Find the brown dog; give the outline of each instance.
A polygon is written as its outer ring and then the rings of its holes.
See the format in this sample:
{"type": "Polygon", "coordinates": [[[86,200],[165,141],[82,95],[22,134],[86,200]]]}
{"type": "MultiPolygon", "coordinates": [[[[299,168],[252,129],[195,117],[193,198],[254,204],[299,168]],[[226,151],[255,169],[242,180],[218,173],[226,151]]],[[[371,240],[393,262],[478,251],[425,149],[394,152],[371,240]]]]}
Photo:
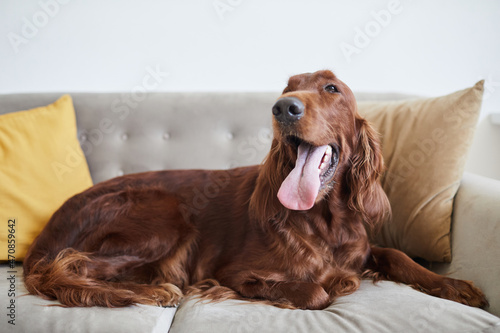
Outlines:
{"type": "Polygon", "coordinates": [[[31,247],[24,263],[25,284],[31,293],[58,300],[66,306],[123,306],[135,303],[175,305],[186,291],[201,293],[206,298],[221,300],[231,298],[257,300],[282,307],[306,309],[324,309],[335,297],[355,292],[363,275],[407,283],[427,293],[474,306],[486,306],[484,295],[469,282],[443,277],[424,269],[398,250],[370,247],[366,230],[375,230],[390,212],[389,202],[379,183],[379,177],[383,170],[383,161],[376,133],[357,112],[357,105],[351,90],[330,71],[292,76],[285,90],[272,109],[274,134],[271,150],[262,165],[219,171],[190,170],[150,172],[123,176],[99,184],[69,199],[53,216],[31,247]],[[218,189],[203,208],[193,211],[196,190],[215,185],[218,189]]]}

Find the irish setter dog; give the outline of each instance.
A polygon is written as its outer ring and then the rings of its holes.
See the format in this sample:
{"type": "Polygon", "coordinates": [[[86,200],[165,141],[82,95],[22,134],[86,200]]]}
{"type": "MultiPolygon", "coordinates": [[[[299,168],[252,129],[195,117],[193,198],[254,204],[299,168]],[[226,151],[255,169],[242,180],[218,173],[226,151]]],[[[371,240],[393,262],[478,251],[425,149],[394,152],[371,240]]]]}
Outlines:
{"type": "Polygon", "coordinates": [[[215,171],[201,170],[161,171],[127,175],[100,183],[68,200],[53,216],[31,247],[24,262],[25,284],[30,293],[57,300],[65,306],[93,306],[118,307],[138,303],[169,306],[178,304],[184,294],[197,294],[209,300],[244,299],[286,308],[322,309],[330,305],[336,297],[354,292],[364,277],[402,282],[432,295],[479,307],[487,305],[485,297],[472,283],[440,276],[425,269],[398,250],[371,246],[368,237],[390,213],[389,202],[378,180],[384,166],[376,132],[357,112],[357,105],[351,90],[331,72],[325,70],[293,76],[272,109],[274,135],[270,152],[262,165],[215,171]],[[208,194],[201,199],[199,193],[208,194]]]}

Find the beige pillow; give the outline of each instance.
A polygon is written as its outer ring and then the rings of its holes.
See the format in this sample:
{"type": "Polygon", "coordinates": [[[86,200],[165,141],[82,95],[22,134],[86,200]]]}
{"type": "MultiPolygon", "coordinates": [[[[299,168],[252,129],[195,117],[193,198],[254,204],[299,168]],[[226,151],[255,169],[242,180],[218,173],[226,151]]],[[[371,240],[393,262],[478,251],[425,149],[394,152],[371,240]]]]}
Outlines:
{"type": "Polygon", "coordinates": [[[450,231],[453,200],[460,184],[468,151],[472,141],[481,106],[484,81],[480,81],[473,87],[441,97],[391,102],[358,102],[359,112],[369,120],[381,135],[383,153],[387,169],[382,179],[382,185],[390,200],[393,213],[392,221],[387,221],[374,241],[381,246],[398,248],[412,257],[418,257],[433,261],[451,262],[450,231]]]}

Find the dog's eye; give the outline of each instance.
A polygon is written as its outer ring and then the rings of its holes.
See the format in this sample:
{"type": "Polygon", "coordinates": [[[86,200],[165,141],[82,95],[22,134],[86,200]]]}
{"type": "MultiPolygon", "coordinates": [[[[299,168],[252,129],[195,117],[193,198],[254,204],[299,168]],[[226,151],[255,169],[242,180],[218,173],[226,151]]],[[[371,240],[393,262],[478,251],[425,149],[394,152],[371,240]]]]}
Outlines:
{"type": "Polygon", "coordinates": [[[330,93],[339,93],[339,91],[336,87],[336,86],[332,84],[329,84],[324,87],[324,90],[330,93]]]}

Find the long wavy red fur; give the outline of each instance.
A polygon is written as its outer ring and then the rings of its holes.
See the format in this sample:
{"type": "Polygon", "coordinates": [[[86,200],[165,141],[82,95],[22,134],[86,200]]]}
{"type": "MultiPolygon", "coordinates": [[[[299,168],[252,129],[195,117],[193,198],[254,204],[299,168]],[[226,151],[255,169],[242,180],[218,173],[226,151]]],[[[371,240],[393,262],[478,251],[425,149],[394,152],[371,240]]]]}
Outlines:
{"type": "Polygon", "coordinates": [[[178,304],[186,293],[199,295],[209,300],[244,299],[288,308],[324,309],[337,297],[354,292],[358,288],[362,275],[393,280],[411,284],[431,294],[478,306],[486,305],[483,294],[469,283],[441,277],[424,269],[397,250],[370,247],[368,233],[375,232],[390,213],[389,203],[379,183],[383,162],[377,134],[357,112],[356,102],[350,89],[328,70],[291,77],[282,95],[299,99],[305,106],[306,113],[294,126],[293,133],[313,145],[336,144],[339,148],[339,163],[332,179],[319,193],[314,207],[306,211],[287,210],[277,199],[278,189],[293,167],[297,156],[296,148],[286,140],[290,130],[274,121],[274,137],[270,152],[262,165],[219,171],[195,170],[165,171],[128,175],[101,183],[70,199],[56,212],[31,247],[24,262],[25,287],[33,294],[60,301],[64,306],[94,306],[117,307],[138,303],[168,306],[178,304]],[[336,85],[340,93],[331,94],[323,89],[328,84],[336,85]]]}

